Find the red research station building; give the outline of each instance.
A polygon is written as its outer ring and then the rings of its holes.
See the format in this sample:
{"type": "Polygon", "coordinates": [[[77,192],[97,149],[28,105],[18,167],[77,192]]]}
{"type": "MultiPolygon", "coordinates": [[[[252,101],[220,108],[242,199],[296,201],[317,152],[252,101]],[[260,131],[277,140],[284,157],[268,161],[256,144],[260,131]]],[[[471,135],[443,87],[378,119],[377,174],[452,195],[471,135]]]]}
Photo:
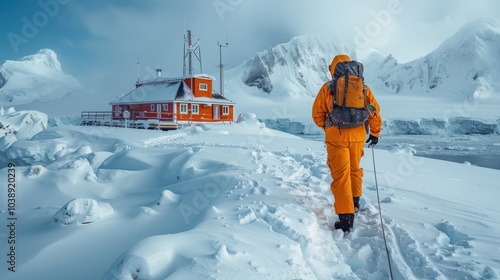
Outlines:
{"type": "MultiPolygon", "coordinates": [[[[180,126],[201,123],[233,123],[236,103],[224,97],[222,93],[214,92],[213,87],[214,77],[204,74],[193,74],[191,56],[202,57],[195,54],[196,49],[191,42],[191,34],[188,30],[184,60],[184,75],[180,77],[161,77],[161,69],[157,69],[157,76],[153,79],[136,82],[135,89],[116,100],[110,103],[112,112],[100,112],[90,111],[82,112],[82,125],[93,125],[120,126],[151,129],[175,129],[180,126]],[[188,60],[189,65],[185,66],[188,60]]],[[[223,69],[221,60],[221,79],[223,76],[223,69]]],[[[221,83],[221,91],[223,91],[223,83],[221,83]]]]}

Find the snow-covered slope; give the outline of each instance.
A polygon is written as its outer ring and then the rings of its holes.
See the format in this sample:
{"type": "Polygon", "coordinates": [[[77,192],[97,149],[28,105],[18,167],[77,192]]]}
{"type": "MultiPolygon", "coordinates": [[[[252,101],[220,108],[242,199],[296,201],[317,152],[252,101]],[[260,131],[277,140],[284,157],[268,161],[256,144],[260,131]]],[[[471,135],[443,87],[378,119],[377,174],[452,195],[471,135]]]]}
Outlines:
{"type": "Polygon", "coordinates": [[[235,79],[250,87],[255,87],[266,93],[279,96],[284,96],[303,95],[312,96],[316,94],[319,86],[329,79],[329,74],[328,67],[335,54],[343,53],[347,53],[354,59],[363,60],[369,68],[374,61],[378,64],[383,60],[383,56],[378,52],[374,50],[358,50],[341,41],[333,35],[318,34],[295,37],[288,42],[258,53],[253,57],[235,69],[228,71],[228,77],[235,79]]]}
{"type": "MultiPolygon", "coordinates": [[[[36,111],[25,111],[17,112],[11,107],[5,114],[3,107],[0,107],[0,150],[5,149],[18,140],[27,140],[48,127],[48,118],[46,114],[36,111]]],[[[4,162],[5,158],[1,158],[0,162],[4,162]]]]}
{"type": "Polygon", "coordinates": [[[42,49],[36,53],[23,57],[18,60],[6,60],[0,67],[0,102],[5,106],[10,106],[30,103],[47,100],[56,99],[81,88],[80,83],[73,77],[63,72],[59,61],[55,52],[49,49],[42,49]]]}
{"type": "MultiPolygon", "coordinates": [[[[323,142],[306,140],[266,128],[250,114],[245,114],[234,124],[197,126],[169,132],[105,127],[52,127],[24,140],[20,139],[0,152],[13,165],[0,169],[0,178],[16,178],[16,189],[0,191],[0,202],[15,194],[15,204],[0,203],[0,219],[6,223],[0,229],[0,244],[16,241],[12,247],[2,246],[2,254],[12,254],[0,266],[0,279],[148,279],[306,279],[389,279],[389,270],[380,223],[371,151],[367,149],[361,164],[365,171],[361,211],[356,217],[353,231],[347,235],[331,229],[336,217],[332,209],[333,200],[330,188],[331,175],[325,163],[326,154],[323,142]]],[[[383,215],[394,279],[500,279],[498,253],[500,246],[498,216],[498,170],[415,157],[410,146],[401,146],[391,151],[375,150],[383,215]]]]}
{"type": "Polygon", "coordinates": [[[393,58],[388,58],[383,65],[386,70],[378,76],[384,86],[384,90],[390,93],[401,94],[440,96],[446,98],[454,98],[460,100],[475,98],[484,99],[500,92],[499,80],[500,74],[500,23],[492,20],[483,20],[470,23],[463,27],[454,35],[442,43],[436,50],[424,57],[404,64],[397,64],[393,58]]]}
{"type": "MultiPolygon", "coordinates": [[[[444,41],[440,47],[425,57],[400,65],[392,55],[384,55],[375,50],[362,50],[340,41],[333,36],[323,35],[307,35],[296,37],[288,42],[259,53],[238,67],[229,71],[228,77],[235,79],[247,86],[257,88],[266,93],[274,95],[305,95],[314,96],[320,85],[329,79],[328,66],[335,54],[347,53],[354,59],[364,63],[366,81],[374,88],[385,93],[436,96],[461,100],[472,98],[486,98],[500,91],[500,63],[500,23],[493,20],[481,20],[466,25],[450,38],[444,41]]],[[[236,84],[230,80],[229,84],[236,84]]]]}

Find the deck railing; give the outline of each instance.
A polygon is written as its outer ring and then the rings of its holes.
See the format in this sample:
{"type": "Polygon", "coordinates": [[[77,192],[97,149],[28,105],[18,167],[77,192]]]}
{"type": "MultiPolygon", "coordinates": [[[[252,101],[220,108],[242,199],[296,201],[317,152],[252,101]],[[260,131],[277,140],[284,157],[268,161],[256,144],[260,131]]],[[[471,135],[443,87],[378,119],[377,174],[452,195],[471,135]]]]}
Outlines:
{"type": "Polygon", "coordinates": [[[229,115],[223,115],[221,114],[218,120],[213,120],[211,114],[178,114],[176,118],[175,113],[167,112],[131,112],[130,117],[126,120],[120,113],[120,117],[113,117],[114,112],[108,111],[82,111],[81,116],[82,121],[80,125],[101,126],[113,126],[143,128],[159,128],[163,127],[170,128],[177,127],[178,122],[186,124],[202,122],[214,122],[233,123],[229,115]]]}

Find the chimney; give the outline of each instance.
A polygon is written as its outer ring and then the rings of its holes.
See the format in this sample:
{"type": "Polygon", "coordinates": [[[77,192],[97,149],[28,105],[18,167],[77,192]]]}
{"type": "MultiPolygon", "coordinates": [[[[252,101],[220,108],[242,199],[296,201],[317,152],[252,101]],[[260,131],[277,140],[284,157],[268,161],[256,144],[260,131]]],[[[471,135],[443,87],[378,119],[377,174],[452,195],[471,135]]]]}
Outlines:
{"type": "Polygon", "coordinates": [[[161,68],[157,68],[156,71],[158,79],[160,76],[161,78],[162,73],[162,69],[161,68]]]}

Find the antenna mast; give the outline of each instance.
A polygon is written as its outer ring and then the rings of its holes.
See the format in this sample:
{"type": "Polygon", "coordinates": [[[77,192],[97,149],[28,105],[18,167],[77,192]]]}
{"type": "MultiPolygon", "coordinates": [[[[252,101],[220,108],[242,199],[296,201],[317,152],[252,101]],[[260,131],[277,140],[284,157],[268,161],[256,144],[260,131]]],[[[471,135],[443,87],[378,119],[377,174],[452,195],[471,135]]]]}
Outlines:
{"type": "Polygon", "coordinates": [[[193,45],[192,40],[191,30],[187,30],[187,35],[185,36],[184,47],[184,68],[183,75],[186,76],[186,70],[187,70],[189,77],[193,75],[192,57],[194,55],[198,60],[200,64],[200,72],[202,72],[201,50],[200,48],[199,39],[198,39],[193,45]],[[188,65],[187,69],[186,68],[186,57],[188,61],[188,65]],[[187,43],[187,48],[186,45],[186,41],[187,43]]]}
{"type": "Polygon", "coordinates": [[[137,29],[137,35],[136,40],[137,40],[136,44],[137,58],[137,83],[139,83],[140,79],[140,68],[139,51],[139,29],[137,29]]]}
{"type": "Polygon", "coordinates": [[[226,43],[221,45],[219,41],[217,41],[220,51],[220,62],[219,66],[220,70],[220,92],[221,96],[224,96],[224,66],[222,62],[222,47],[228,47],[227,36],[227,29],[226,32],[226,43]]]}

